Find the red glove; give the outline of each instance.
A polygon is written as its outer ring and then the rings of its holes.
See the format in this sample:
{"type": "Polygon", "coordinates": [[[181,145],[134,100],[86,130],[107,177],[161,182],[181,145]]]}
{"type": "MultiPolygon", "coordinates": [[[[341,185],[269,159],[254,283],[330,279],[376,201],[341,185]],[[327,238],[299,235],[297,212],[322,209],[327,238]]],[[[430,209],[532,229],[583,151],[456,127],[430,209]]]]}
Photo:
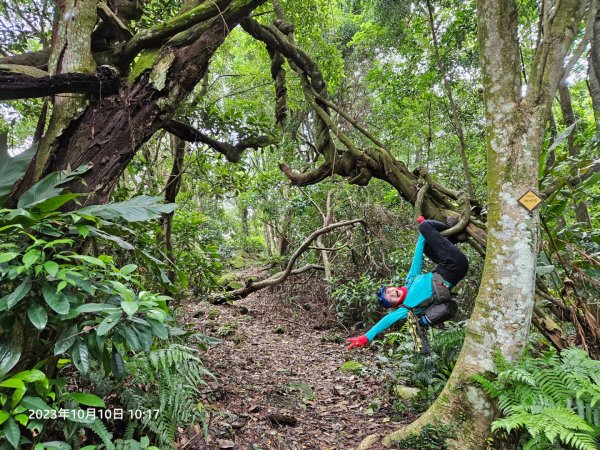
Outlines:
{"type": "Polygon", "coordinates": [[[419,216],[416,220],[418,224],[420,224],[426,219],[422,216],[423,215],[419,216]]]}
{"type": "Polygon", "coordinates": [[[361,347],[369,343],[369,341],[365,334],[354,338],[345,339],[351,344],[346,348],[349,350],[355,347],[361,347]]]}

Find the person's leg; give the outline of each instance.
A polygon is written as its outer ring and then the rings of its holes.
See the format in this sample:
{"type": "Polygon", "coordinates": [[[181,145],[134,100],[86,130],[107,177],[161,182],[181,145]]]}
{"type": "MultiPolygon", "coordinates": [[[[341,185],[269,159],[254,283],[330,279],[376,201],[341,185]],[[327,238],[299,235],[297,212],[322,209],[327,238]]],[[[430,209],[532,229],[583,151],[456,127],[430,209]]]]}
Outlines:
{"type": "Polygon", "coordinates": [[[419,226],[419,230],[425,239],[426,245],[424,251],[427,256],[438,266],[435,269],[445,280],[455,285],[465,276],[468,269],[468,261],[465,255],[450,241],[440,234],[441,231],[449,228],[449,226],[440,222],[429,220],[425,220],[419,226]]]}
{"type": "Polygon", "coordinates": [[[452,244],[445,236],[441,235],[441,232],[449,228],[449,226],[441,222],[430,220],[424,220],[419,226],[419,231],[425,239],[425,243],[424,252],[434,263],[438,264],[444,256],[452,244]]]}

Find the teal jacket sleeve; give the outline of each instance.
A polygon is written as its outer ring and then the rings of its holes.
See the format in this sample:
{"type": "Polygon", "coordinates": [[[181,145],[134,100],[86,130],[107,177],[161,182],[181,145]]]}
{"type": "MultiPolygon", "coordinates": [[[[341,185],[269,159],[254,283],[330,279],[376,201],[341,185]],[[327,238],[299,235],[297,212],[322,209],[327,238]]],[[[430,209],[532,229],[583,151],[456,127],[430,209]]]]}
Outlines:
{"type": "Polygon", "coordinates": [[[425,274],[416,276],[412,280],[411,286],[403,303],[407,308],[401,306],[395,310],[386,315],[365,334],[369,341],[372,341],[376,335],[384,331],[398,321],[406,318],[408,314],[408,308],[416,308],[416,312],[420,314],[421,310],[417,308],[421,303],[432,295],[432,290],[431,285],[433,274],[430,272],[425,274]]]}
{"type": "Polygon", "coordinates": [[[407,281],[406,286],[409,290],[411,285],[414,278],[421,273],[423,261],[423,253],[425,242],[423,235],[419,234],[411,266],[407,275],[406,279],[407,281]]]}

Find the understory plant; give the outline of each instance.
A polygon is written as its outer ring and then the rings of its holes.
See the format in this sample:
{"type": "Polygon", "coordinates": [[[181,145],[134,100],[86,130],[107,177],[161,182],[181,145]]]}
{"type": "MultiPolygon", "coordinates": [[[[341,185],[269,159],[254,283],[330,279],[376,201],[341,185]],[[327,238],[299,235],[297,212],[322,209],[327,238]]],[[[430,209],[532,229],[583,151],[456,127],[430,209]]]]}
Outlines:
{"type": "Polygon", "coordinates": [[[397,413],[414,412],[418,413],[427,409],[440,393],[451,374],[460,351],[464,337],[464,323],[446,322],[443,329],[433,328],[426,331],[432,352],[425,356],[414,350],[414,343],[408,326],[405,322],[399,331],[387,333],[380,345],[383,354],[377,356],[389,369],[391,381],[390,390],[394,396],[394,389],[398,384],[411,386],[419,389],[418,395],[410,399],[401,399],[394,401],[393,408],[397,413]]]}
{"type": "Polygon", "coordinates": [[[506,436],[520,433],[516,448],[535,449],[564,448],[582,450],[597,450],[600,442],[600,361],[592,360],[584,350],[570,347],[559,354],[553,349],[536,356],[527,351],[517,362],[510,363],[498,353],[495,358],[496,374],[492,379],[479,375],[474,378],[491,397],[496,400],[503,417],[494,421],[492,425],[492,431],[502,432],[506,436]]]}
{"type": "Polygon", "coordinates": [[[16,208],[0,210],[0,439],[3,447],[14,448],[41,443],[52,427],[52,436],[63,434],[62,448],[71,448],[69,443],[79,446],[79,431],[84,427],[102,431],[102,423],[77,414],[84,407],[103,408],[103,400],[93,394],[69,391],[65,386],[65,379],[58,376],[60,370],[85,376],[95,366],[118,381],[125,378],[127,357],[152,352],[156,339],[165,340],[171,335],[170,317],[167,303],[170,297],[145,291],[136,277],[137,265],[117,266],[111,256],[95,253],[96,241],[101,240],[115,243],[124,248],[134,249],[127,241],[127,229],[119,223],[151,220],[173,210],[174,206],[161,204],[159,198],[143,196],[118,203],[77,208],[75,203],[81,195],[66,191],[61,186],[82,174],[85,169],[49,174],[20,197],[16,208]],[[70,412],[68,416],[56,418],[61,408],[70,412]],[[68,213],[59,209],[69,203],[68,213]]]}
{"type": "MultiPolygon", "coordinates": [[[[207,385],[207,379],[215,377],[204,367],[196,349],[170,341],[164,347],[155,349],[127,362],[129,377],[127,384],[121,385],[100,371],[91,372],[88,379],[101,395],[116,393],[119,406],[127,411],[140,412],[135,420],[128,424],[128,432],[125,437],[133,436],[134,429],[153,437],[154,441],[162,448],[170,448],[177,437],[177,428],[186,426],[193,423],[201,424],[205,436],[208,432],[208,413],[200,399],[200,388],[207,385]]],[[[105,442],[107,449],[111,447],[105,442]]]]}
{"type": "Polygon", "coordinates": [[[335,303],[337,318],[340,323],[355,323],[359,326],[367,326],[374,323],[381,313],[381,309],[378,304],[376,295],[382,284],[382,282],[368,273],[362,274],[358,279],[351,279],[341,283],[336,280],[332,283],[337,288],[331,293],[335,303]]]}

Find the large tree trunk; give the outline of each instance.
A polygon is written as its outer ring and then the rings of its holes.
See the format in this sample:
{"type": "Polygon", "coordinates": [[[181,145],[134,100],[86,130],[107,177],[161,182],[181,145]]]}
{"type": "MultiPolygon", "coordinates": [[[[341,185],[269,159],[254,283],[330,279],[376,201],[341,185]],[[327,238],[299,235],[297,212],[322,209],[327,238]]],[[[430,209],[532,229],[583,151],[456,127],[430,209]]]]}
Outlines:
{"type": "Polygon", "coordinates": [[[493,0],[479,0],[478,5],[478,21],[480,54],[484,85],[488,174],[488,228],[486,257],[482,279],[474,310],[469,322],[462,350],[449,381],[431,408],[412,424],[384,438],[384,444],[391,445],[410,434],[418,433],[423,425],[430,423],[452,424],[455,436],[449,443],[451,448],[464,450],[485,448],[486,441],[495,412],[493,404],[471,378],[475,374],[494,371],[493,354],[498,350],[509,360],[514,359],[525,345],[531,322],[534,300],[539,218],[537,211],[529,212],[516,201],[530,189],[535,190],[538,184],[538,163],[546,119],[562,73],[563,60],[577,30],[583,10],[579,0],[565,1],[559,4],[551,23],[546,23],[544,40],[537,52],[526,95],[521,95],[519,52],[517,37],[517,7],[515,1],[493,0]]]}
{"type": "Polygon", "coordinates": [[[102,202],[106,201],[116,181],[141,145],[170,120],[176,109],[206,73],[210,58],[238,22],[265,0],[233,0],[224,8],[219,9],[203,23],[178,34],[154,53],[152,66],[140,74],[130,87],[123,85],[120,95],[107,97],[89,105],[75,120],[63,125],[43,147],[43,153],[38,152],[22,180],[13,189],[12,202],[16,204],[16,199],[37,179],[53,171],[86,165],[90,168],[83,176],[83,182],[78,181],[69,186],[74,192],[91,192],[88,202],[102,202]]]}

